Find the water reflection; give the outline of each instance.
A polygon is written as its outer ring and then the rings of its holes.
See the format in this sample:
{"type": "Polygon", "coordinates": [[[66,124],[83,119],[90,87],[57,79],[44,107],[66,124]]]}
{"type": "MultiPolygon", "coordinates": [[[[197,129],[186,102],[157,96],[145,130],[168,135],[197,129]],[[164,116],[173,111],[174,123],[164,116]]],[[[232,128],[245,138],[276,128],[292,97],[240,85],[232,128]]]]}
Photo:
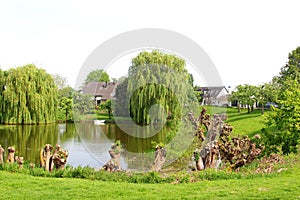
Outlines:
{"type": "MultiPolygon", "coordinates": [[[[24,159],[39,164],[39,151],[44,145],[48,143],[52,145],[59,144],[65,149],[69,150],[69,155],[68,164],[75,166],[89,166],[99,168],[110,159],[108,152],[112,143],[113,143],[117,140],[120,140],[125,151],[122,154],[121,163],[122,169],[132,169],[136,170],[142,168],[149,168],[154,157],[153,153],[141,154],[141,153],[150,151],[152,147],[151,141],[162,142],[166,142],[167,125],[160,133],[148,138],[140,138],[134,137],[125,133],[115,124],[109,124],[97,126],[92,123],[82,123],[78,124],[60,124],[38,125],[14,126],[0,126],[0,144],[5,148],[12,145],[16,148],[16,154],[24,157],[24,159]],[[140,160],[144,160],[142,164],[140,160]]],[[[139,132],[139,130],[137,129],[131,131],[139,132]]]]}

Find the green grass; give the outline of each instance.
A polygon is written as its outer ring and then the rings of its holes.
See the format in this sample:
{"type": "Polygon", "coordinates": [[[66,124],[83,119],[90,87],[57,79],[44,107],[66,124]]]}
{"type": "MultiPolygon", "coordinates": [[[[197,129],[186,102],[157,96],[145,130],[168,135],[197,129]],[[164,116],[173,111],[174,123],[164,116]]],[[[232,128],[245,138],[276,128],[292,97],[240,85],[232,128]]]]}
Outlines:
{"type": "Polygon", "coordinates": [[[122,183],[99,181],[95,181],[83,179],[55,178],[50,178],[34,177],[22,174],[0,171],[0,181],[1,185],[0,189],[1,199],[116,199],[205,199],[300,199],[300,170],[292,169],[279,174],[268,177],[263,176],[251,179],[235,179],[211,181],[203,181],[194,183],[178,184],[144,184],[122,183]]]}
{"type": "MultiPolygon", "coordinates": [[[[258,109],[248,113],[247,109],[241,109],[241,111],[239,114],[237,109],[235,108],[210,107],[206,107],[208,111],[208,113],[225,113],[227,114],[227,118],[226,123],[231,124],[229,125],[233,126],[233,130],[232,134],[236,136],[239,135],[243,136],[244,135],[253,136],[257,134],[261,133],[261,129],[265,127],[264,120],[264,115],[261,114],[261,110],[258,109]]],[[[269,110],[265,110],[265,115],[269,112],[271,112],[269,110]]]]}
{"type": "MultiPolygon", "coordinates": [[[[228,119],[225,121],[229,124],[232,125],[234,129],[233,130],[232,134],[235,135],[244,135],[253,136],[257,134],[261,133],[261,129],[265,127],[264,119],[264,115],[261,114],[261,110],[255,110],[249,113],[248,113],[246,109],[242,109],[240,114],[238,113],[236,108],[228,108],[227,111],[228,119]]],[[[265,114],[269,113],[268,109],[266,112],[265,110],[265,114]]]]}

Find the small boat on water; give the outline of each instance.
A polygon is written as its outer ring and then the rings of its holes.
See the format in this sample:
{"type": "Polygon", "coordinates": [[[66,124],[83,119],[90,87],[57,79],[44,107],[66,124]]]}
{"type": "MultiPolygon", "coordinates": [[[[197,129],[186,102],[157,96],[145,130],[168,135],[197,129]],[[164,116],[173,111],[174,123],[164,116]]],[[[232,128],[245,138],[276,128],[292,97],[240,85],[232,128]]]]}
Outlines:
{"type": "Polygon", "coordinates": [[[97,125],[104,125],[105,124],[105,120],[94,120],[94,124],[97,125]]]}

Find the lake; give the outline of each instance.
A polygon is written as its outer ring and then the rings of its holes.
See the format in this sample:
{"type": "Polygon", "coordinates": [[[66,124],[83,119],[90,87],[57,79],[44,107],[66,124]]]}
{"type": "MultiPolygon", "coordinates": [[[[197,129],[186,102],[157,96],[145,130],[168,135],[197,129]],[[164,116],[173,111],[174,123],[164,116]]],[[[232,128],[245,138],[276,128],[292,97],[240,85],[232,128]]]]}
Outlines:
{"type": "Polygon", "coordinates": [[[150,137],[142,138],[132,136],[127,134],[123,131],[115,124],[95,125],[91,122],[87,122],[83,123],[36,125],[0,126],[0,143],[5,150],[6,153],[5,158],[7,157],[7,146],[14,146],[16,150],[16,155],[23,156],[25,161],[26,160],[33,162],[39,167],[39,153],[41,148],[46,144],[51,144],[54,148],[56,144],[60,144],[62,148],[69,151],[68,164],[75,167],[78,166],[89,166],[98,169],[102,167],[106,162],[110,160],[110,157],[108,152],[111,146],[115,141],[120,140],[124,150],[121,155],[121,166],[123,169],[142,170],[148,170],[154,158],[154,152],[151,150],[153,145],[150,141],[163,142],[166,140],[166,135],[167,127],[165,127],[158,133],[150,137]]]}

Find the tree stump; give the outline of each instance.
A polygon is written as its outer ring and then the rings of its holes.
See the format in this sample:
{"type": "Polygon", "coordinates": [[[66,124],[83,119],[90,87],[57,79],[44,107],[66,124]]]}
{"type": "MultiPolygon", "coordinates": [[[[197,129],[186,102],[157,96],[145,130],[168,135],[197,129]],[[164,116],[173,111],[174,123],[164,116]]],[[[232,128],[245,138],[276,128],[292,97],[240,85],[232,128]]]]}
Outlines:
{"type": "Polygon", "coordinates": [[[108,171],[113,172],[111,171],[116,171],[121,170],[120,159],[122,149],[120,141],[115,142],[117,143],[112,144],[111,149],[108,151],[110,155],[111,159],[102,167],[102,170],[108,171]]]}
{"type": "Polygon", "coordinates": [[[18,163],[20,171],[22,168],[23,170],[23,166],[24,160],[23,162],[23,157],[16,157],[16,162],[18,163]]]}
{"type": "Polygon", "coordinates": [[[52,159],[56,169],[64,169],[65,165],[67,162],[68,155],[69,155],[67,150],[65,150],[61,149],[60,145],[56,144],[56,148],[53,154],[52,159]]]}
{"type": "Polygon", "coordinates": [[[42,149],[41,150],[40,155],[41,167],[45,167],[46,172],[47,171],[51,171],[52,169],[52,157],[51,152],[53,148],[50,144],[46,144],[44,148],[42,149]]]}
{"type": "Polygon", "coordinates": [[[8,155],[7,162],[10,163],[14,163],[15,161],[15,157],[14,156],[15,152],[15,148],[11,146],[9,146],[8,149],[8,155]]]}
{"type": "Polygon", "coordinates": [[[161,169],[165,162],[166,152],[166,148],[162,147],[158,145],[156,147],[155,155],[155,159],[153,163],[153,170],[156,171],[161,171],[161,169]]]}
{"type": "Polygon", "coordinates": [[[3,164],[4,159],[4,155],[3,155],[5,150],[3,149],[1,145],[0,146],[0,164],[3,164]]]}

